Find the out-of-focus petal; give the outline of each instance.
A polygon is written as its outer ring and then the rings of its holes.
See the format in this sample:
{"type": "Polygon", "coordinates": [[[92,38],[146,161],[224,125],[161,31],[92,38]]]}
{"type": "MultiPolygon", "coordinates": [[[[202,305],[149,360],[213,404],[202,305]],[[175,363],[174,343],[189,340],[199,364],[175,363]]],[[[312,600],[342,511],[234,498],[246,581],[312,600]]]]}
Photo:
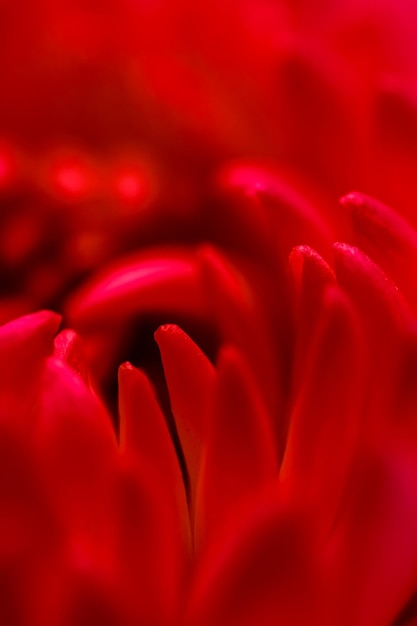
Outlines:
{"type": "Polygon", "coordinates": [[[272,418],[268,413],[261,395],[243,361],[241,354],[234,349],[225,347],[220,353],[217,367],[218,373],[210,422],[207,429],[203,450],[202,466],[198,487],[196,525],[197,542],[201,542],[226,519],[228,514],[237,506],[259,492],[277,478],[278,469],[277,448],[272,418]]]}
{"type": "Polygon", "coordinates": [[[404,446],[398,447],[394,442],[390,450],[366,448],[358,451],[357,460],[346,497],[327,549],[327,558],[331,565],[329,587],[329,604],[335,612],[332,623],[349,626],[354,623],[363,626],[371,624],[391,624],[414,592],[417,578],[417,537],[415,531],[417,520],[417,502],[411,495],[415,493],[417,484],[417,473],[415,453],[410,454],[404,446]]]}
{"type": "Polygon", "coordinates": [[[367,374],[366,415],[365,423],[373,428],[372,437],[378,432],[382,433],[386,421],[390,422],[395,421],[395,416],[387,410],[393,387],[392,382],[396,378],[404,347],[415,332],[415,320],[403,296],[398,289],[376,264],[358,249],[344,244],[335,244],[335,270],[338,282],[347,292],[359,314],[364,333],[364,343],[367,374]]]}
{"type": "Polygon", "coordinates": [[[263,219],[254,233],[261,236],[267,244],[274,246],[276,251],[282,255],[282,259],[286,259],[293,246],[301,245],[307,242],[321,253],[328,251],[332,238],[332,233],[328,223],[324,220],[318,207],[289,184],[285,182],[284,178],[269,168],[248,164],[238,164],[228,168],[223,175],[223,186],[226,192],[231,195],[232,202],[228,212],[234,208],[235,213],[240,209],[238,216],[240,222],[240,213],[246,213],[246,206],[250,203],[259,205],[258,214],[262,210],[263,219]],[[269,236],[266,234],[269,228],[269,236]]]}
{"type": "Polygon", "coordinates": [[[341,204],[349,210],[355,235],[356,245],[367,254],[381,267],[400,289],[414,309],[417,305],[417,292],[413,270],[417,262],[417,232],[406,219],[378,201],[368,196],[355,192],[341,198],[341,204]]]}
{"type": "Polygon", "coordinates": [[[36,621],[37,595],[37,581],[43,574],[45,564],[51,561],[60,543],[61,534],[52,503],[48,498],[42,484],[38,463],[32,446],[21,433],[17,433],[7,424],[2,423],[0,429],[0,603],[0,623],[5,624],[32,624],[40,626],[41,622],[36,621]]]}
{"type": "MultiPolygon", "coordinates": [[[[61,320],[60,316],[49,311],[42,311],[16,319],[0,328],[0,415],[13,417],[17,428],[21,428],[23,424],[19,421],[22,417],[28,427],[32,419],[33,406],[40,381],[40,377],[44,359],[52,352],[53,344],[53,338],[59,326],[61,320]]],[[[22,431],[22,437],[27,435],[22,431]]]]}
{"type": "Polygon", "coordinates": [[[210,626],[215,623],[224,626],[251,626],[255,624],[274,626],[278,623],[294,626],[307,623],[317,625],[324,623],[316,611],[319,606],[320,570],[316,568],[314,549],[308,529],[308,522],[301,521],[297,514],[284,508],[278,499],[275,492],[251,504],[239,518],[234,520],[217,544],[205,557],[200,564],[190,602],[188,625],[210,626]]]}
{"type": "Polygon", "coordinates": [[[315,331],[305,366],[303,379],[298,390],[291,416],[288,439],[280,474],[282,486],[289,498],[308,510],[314,510],[319,533],[324,537],[329,533],[342,499],[358,442],[363,398],[363,361],[360,328],[353,309],[346,297],[335,287],[329,287],[322,293],[321,318],[315,331]]]}
{"type": "MultiPolygon", "coordinates": [[[[262,391],[268,408],[279,413],[282,400],[282,391],[283,361],[286,356],[285,352],[277,354],[276,345],[284,346],[287,327],[285,323],[284,307],[281,302],[276,303],[270,292],[268,294],[269,298],[262,297],[262,274],[259,267],[250,275],[234,265],[216,249],[210,246],[200,248],[202,279],[205,286],[209,319],[213,319],[220,330],[220,338],[237,347],[250,365],[253,375],[262,391]],[[278,322],[272,318],[270,310],[277,312],[278,322]]],[[[271,291],[275,285],[269,285],[271,291]]]]}
{"type": "Polygon", "coordinates": [[[289,257],[289,266],[292,279],[292,294],[294,299],[293,316],[296,343],[295,348],[293,370],[294,383],[296,387],[302,380],[304,367],[311,343],[315,335],[315,331],[323,311],[323,295],[328,286],[336,285],[336,280],[333,270],[315,250],[306,246],[299,246],[293,249],[289,257]]]}
{"type": "Polygon", "coordinates": [[[68,313],[70,320],[81,326],[92,325],[98,316],[102,322],[125,319],[131,315],[164,310],[174,314],[180,312],[201,316],[204,300],[198,278],[198,270],[193,252],[182,249],[171,249],[153,249],[148,252],[141,253],[135,258],[125,259],[116,266],[106,270],[85,286],[69,304],[68,313]]]}
{"type": "Polygon", "coordinates": [[[38,593],[35,616],[36,622],[28,622],[38,626],[97,626],[133,626],[137,617],[127,606],[126,597],[113,573],[108,571],[109,565],[92,558],[89,553],[70,545],[57,562],[53,563],[49,571],[43,572],[42,578],[38,580],[38,593]]]}
{"type": "Polygon", "coordinates": [[[126,592],[128,605],[136,617],[135,623],[152,624],[163,626],[173,624],[183,605],[186,579],[188,572],[189,552],[179,525],[178,512],[173,506],[173,499],[165,497],[164,484],[158,471],[146,463],[131,463],[130,459],[125,459],[118,474],[114,487],[114,501],[111,510],[115,534],[114,541],[115,555],[120,568],[115,567],[119,574],[120,592],[121,598],[126,592]]]}
{"type": "Polygon", "coordinates": [[[37,428],[37,446],[40,457],[39,462],[51,499],[62,522],[66,527],[85,536],[87,541],[102,543],[107,530],[106,511],[109,490],[114,478],[117,456],[116,440],[110,418],[98,400],[77,374],[61,361],[52,357],[47,360],[43,380],[37,428]]]}
{"type": "Polygon", "coordinates": [[[409,328],[413,326],[411,313],[403,296],[395,285],[373,261],[371,261],[360,249],[338,242],[334,247],[334,254],[335,270],[338,282],[348,292],[367,324],[375,326],[377,333],[382,327],[393,326],[393,332],[398,331],[399,327],[409,328]]]}

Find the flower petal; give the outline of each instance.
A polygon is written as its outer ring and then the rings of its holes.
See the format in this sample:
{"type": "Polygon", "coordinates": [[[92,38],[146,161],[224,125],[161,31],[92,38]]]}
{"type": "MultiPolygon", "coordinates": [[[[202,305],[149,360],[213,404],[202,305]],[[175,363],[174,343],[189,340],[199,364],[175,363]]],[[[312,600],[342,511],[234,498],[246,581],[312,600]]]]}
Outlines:
{"type": "MultiPolygon", "coordinates": [[[[42,311],[19,318],[0,327],[0,413],[10,416],[18,428],[22,428],[21,419],[29,420],[36,397],[40,381],[41,372],[45,358],[52,352],[52,342],[61,320],[60,316],[49,311],[42,311]]],[[[21,435],[25,436],[23,430],[21,435]]]]}
{"type": "Polygon", "coordinates": [[[328,559],[332,566],[330,571],[331,585],[329,592],[330,604],[334,611],[333,623],[347,625],[391,624],[414,592],[417,579],[417,536],[415,530],[417,523],[417,502],[411,495],[417,490],[417,469],[414,450],[410,453],[405,446],[392,443],[391,449],[365,448],[360,451],[347,495],[328,547],[328,559]]]}
{"type": "Polygon", "coordinates": [[[73,527],[84,533],[93,541],[98,540],[101,532],[107,530],[104,523],[108,489],[114,476],[117,450],[115,435],[109,417],[94,394],[87,388],[82,380],[66,365],[59,360],[51,357],[47,361],[42,388],[37,437],[37,444],[40,457],[39,461],[51,498],[62,521],[68,527],[73,527]]]}
{"type": "Polygon", "coordinates": [[[292,501],[314,512],[320,535],[324,538],[331,528],[341,501],[358,442],[363,396],[363,363],[359,323],[347,298],[336,287],[329,287],[323,294],[321,319],[316,330],[304,372],[304,378],[297,393],[290,421],[288,439],[280,474],[282,487],[292,501]]]}
{"type": "Polygon", "coordinates": [[[185,487],[176,451],[163,415],[146,375],[135,368],[130,363],[125,363],[119,369],[119,403],[120,425],[120,441],[121,453],[149,464],[159,476],[161,485],[160,490],[160,497],[170,502],[177,512],[176,525],[182,529],[185,543],[190,543],[190,532],[185,487]]]}
{"type": "Polygon", "coordinates": [[[198,543],[202,542],[237,505],[260,491],[277,477],[278,470],[277,449],[273,423],[259,391],[243,361],[242,355],[233,348],[223,348],[219,356],[218,365],[218,379],[215,389],[214,402],[209,427],[206,434],[197,498],[196,533],[198,543]]]}
{"type": "Polygon", "coordinates": [[[330,267],[315,250],[306,246],[299,246],[293,249],[289,257],[289,263],[293,286],[295,331],[296,335],[296,342],[294,358],[293,375],[295,385],[300,384],[304,375],[303,370],[306,359],[310,349],[311,342],[315,335],[316,328],[323,310],[323,294],[327,287],[336,285],[336,278],[333,271],[330,267]]]}
{"type": "Polygon", "coordinates": [[[283,508],[275,493],[252,503],[239,518],[234,520],[215,547],[208,552],[200,563],[189,605],[187,625],[211,626],[217,624],[224,626],[252,626],[259,623],[263,626],[311,624],[318,626],[323,623],[316,611],[319,607],[318,595],[320,572],[315,566],[315,557],[308,530],[308,522],[302,522],[294,512],[283,508]]]}
{"type": "Polygon", "coordinates": [[[65,363],[77,374],[78,374],[87,385],[89,380],[88,375],[88,370],[87,365],[83,351],[81,339],[79,337],[73,330],[65,329],[56,336],[54,342],[54,356],[60,359],[65,363]]]}
{"type": "Polygon", "coordinates": [[[355,235],[357,245],[377,263],[398,286],[415,310],[417,304],[417,294],[414,277],[411,269],[417,264],[417,232],[406,219],[378,201],[374,198],[355,192],[341,198],[341,204],[349,210],[355,235]]]}
{"type": "Polygon", "coordinates": [[[237,194],[241,194],[241,211],[251,202],[261,207],[266,225],[262,226],[262,231],[258,227],[255,232],[260,230],[259,234],[266,243],[271,240],[276,253],[280,254],[284,261],[294,246],[303,244],[307,241],[322,253],[329,250],[329,246],[332,239],[331,231],[316,206],[285,181],[283,177],[273,170],[248,163],[230,166],[223,175],[223,184],[228,193],[233,195],[235,204],[237,194]]]}
{"type": "Polygon", "coordinates": [[[135,624],[157,624],[162,626],[173,623],[184,601],[185,586],[189,563],[189,551],[179,527],[178,512],[173,505],[173,499],[165,497],[164,483],[157,470],[147,464],[133,463],[128,459],[124,461],[114,486],[114,502],[110,511],[115,524],[115,554],[120,566],[121,596],[126,593],[130,600],[132,611],[136,616],[135,624]]]}
{"type": "Polygon", "coordinates": [[[261,268],[243,271],[237,266],[232,264],[216,249],[210,246],[206,246],[199,249],[202,271],[202,279],[207,293],[208,311],[209,318],[214,320],[220,330],[220,337],[240,350],[251,367],[253,375],[262,391],[269,410],[280,413],[282,398],[282,390],[279,384],[282,379],[284,368],[282,360],[285,360],[284,348],[287,325],[283,309],[270,296],[275,284],[269,285],[267,296],[261,291],[263,277],[261,268]],[[283,348],[282,353],[275,349],[276,344],[283,348]]]}
{"type": "Polygon", "coordinates": [[[386,420],[391,421],[395,416],[387,412],[387,403],[393,390],[392,382],[396,377],[404,346],[415,331],[416,322],[401,294],[397,288],[374,262],[358,249],[344,244],[335,244],[335,270],[339,284],[346,290],[359,314],[364,333],[364,343],[366,350],[364,357],[368,363],[367,400],[367,423],[374,428],[373,435],[382,429],[386,420]]]}
{"type": "Polygon", "coordinates": [[[196,345],[181,329],[174,325],[166,325],[159,328],[154,334],[160,350],[170,397],[171,405],[184,455],[190,482],[190,497],[191,509],[193,513],[198,479],[200,470],[202,449],[207,431],[208,416],[212,399],[215,371],[213,366],[207,358],[196,345]]]}
{"type": "Polygon", "coordinates": [[[150,249],[151,250],[123,260],[113,267],[107,269],[86,285],[82,289],[70,302],[68,306],[69,319],[77,325],[87,326],[95,323],[98,317],[102,322],[126,319],[132,315],[160,311],[175,313],[186,313],[201,316],[204,302],[198,279],[198,269],[193,252],[188,252],[181,248],[150,249]]]}
{"type": "Polygon", "coordinates": [[[382,270],[359,249],[342,243],[335,243],[334,250],[335,270],[338,282],[350,295],[366,321],[372,325],[376,324],[378,329],[390,325],[397,329],[403,326],[407,328],[413,326],[412,316],[406,302],[395,284],[386,276],[382,270]]]}

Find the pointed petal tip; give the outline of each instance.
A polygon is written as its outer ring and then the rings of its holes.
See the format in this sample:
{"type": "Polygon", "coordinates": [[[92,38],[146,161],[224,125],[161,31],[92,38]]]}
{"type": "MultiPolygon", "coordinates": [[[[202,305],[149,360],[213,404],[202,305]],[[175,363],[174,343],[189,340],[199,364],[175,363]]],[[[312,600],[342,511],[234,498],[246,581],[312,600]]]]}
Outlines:
{"type": "Polygon", "coordinates": [[[306,280],[315,284],[318,281],[323,284],[332,283],[335,279],[334,273],[332,269],[324,259],[315,249],[305,245],[294,247],[289,256],[289,268],[295,285],[300,285],[306,280]]]}
{"type": "Polygon", "coordinates": [[[294,256],[296,257],[299,256],[318,256],[318,254],[314,249],[307,245],[298,245],[292,248],[289,256],[290,258],[294,256]]]}
{"type": "Polygon", "coordinates": [[[356,247],[344,242],[334,242],[332,246],[335,258],[341,257],[340,256],[348,254],[353,256],[358,255],[363,255],[363,253],[356,247]]]}
{"type": "Polygon", "coordinates": [[[333,256],[336,276],[340,285],[342,279],[346,272],[357,271],[357,269],[353,270],[351,269],[361,267],[363,272],[365,267],[367,272],[371,271],[372,274],[377,275],[383,274],[382,270],[359,248],[344,242],[335,242],[332,247],[333,249],[333,256]]]}
{"type": "MultiPolygon", "coordinates": [[[[344,242],[335,242],[333,245],[333,252],[336,269],[336,275],[338,275],[338,271],[348,263],[348,265],[350,260],[357,265],[359,264],[362,268],[367,268],[367,272],[379,277],[380,280],[385,283],[391,282],[379,265],[372,260],[367,254],[357,247],[344,242]]],[[[393,287],[396,291],[398,290],[393,283],[393,287]]]]}
{"type": "Polygon", "coordinates": [[[11,349],[12,346],[22,345],[28,341],[35,341],[36,345],[49,352],[52,348],[54,338],[58,331],[63,318],[58,314],[48,310],[42,310],[37,312],[22,316],[8,322],[0,327],[0,338],[3,349],[11,349]]]}
{"type": "Polygon", "coordinates": [[[131,385],[136,386],[149,385],[149,380],[145,372],[140,369],[136,367],[130,362],[126,361],[121,364],[118,369],[119,395],[123,396],[126,391],[126,389],[130,389],[131,385]]]}
{"type": "Polygon", "coordinates": [[[289,255],[289,262],[290,268],[296,275],[300,274],[303,268],[305,261],[312,260],[318,262],[321,264],[323,263],[323,259],[315,249],[307,245],[299,245],[294,247],[291,251],[289,255]]]}
{"type": "Polygon", "coordinates": [[[56,312],[49,309],[42,309],[37,312],[29,315],[37,316],[40,319],[49,320],[52,324],[52,321],[58,324],[62,323],[62,315],[56,312]]]}
{"type": "Polygon", "coordinates": [[[129,383],[129,381],[134,380],[136,375],[138,371],[128,360],[119,365],[118,370],[118,391],[119,397],[124,394],[124,389],[125,385],[129,383]]]}
{"type": "Polygon", "coordinates": [[[119,376],[125,374],[129,372],[137,371],[137,368],[136,368],[128,361],[121,363],[118,369],[119,376]]]}
{"type": "Polygon", "coordinates": [[[28,327],[43,327],[51,331],[57,331],[62,321],[62,316],[54,311],[46,309],[43,309],[17,318],[3,325],[3,327],[17,324],[28,327]]]}
{"type": "Polygon", "coordinates": [[[182,334],[183,331],[175,324],[168,323],[162,325],[158,327],[154,334],[154,337],[159,346],[159,341],[165,337],[175,334],[182,334]]]}

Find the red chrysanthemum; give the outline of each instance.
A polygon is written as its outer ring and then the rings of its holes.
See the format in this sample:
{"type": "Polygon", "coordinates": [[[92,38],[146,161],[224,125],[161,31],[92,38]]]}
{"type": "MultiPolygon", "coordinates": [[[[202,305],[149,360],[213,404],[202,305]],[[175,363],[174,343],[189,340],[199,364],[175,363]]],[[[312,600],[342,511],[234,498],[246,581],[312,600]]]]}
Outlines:
{"type": "Polygon", "coordinates": [[[0,538],[0,625],[11,626],[409,626],[417,623],[417,295],[414,271],[417,262],[416,163],[416,10],[412,2],[330,0],[318,8],[305,1],[241,0],[195,7],[189,0],[88,1],[7,0],[0,4],[0,136],[0,538]]]}

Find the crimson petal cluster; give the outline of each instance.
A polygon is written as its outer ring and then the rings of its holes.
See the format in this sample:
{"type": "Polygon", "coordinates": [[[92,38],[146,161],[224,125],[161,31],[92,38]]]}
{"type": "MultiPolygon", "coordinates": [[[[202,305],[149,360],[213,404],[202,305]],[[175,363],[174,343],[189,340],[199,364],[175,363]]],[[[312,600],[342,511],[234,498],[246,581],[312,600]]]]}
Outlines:
{"type": "Polygon", "coordinates": [[[352,222],[344,243],[333,243],[313,208],[283,194],[279,179],[262,170],[239,166],[228,177],[231,219],[239,204],[244,216],[238,237],[259,241],[256,254],[227,253],[213,246],[152,248],[104,269],[68,301],[66,316],[77,331],[59,330],[60,316],[46,310],[12,321],[0,328],[1,380],[1,612],[3,623],[51,626],[158,624],[165,625],[342,624],[364,626],[414,623],[417,615],[412,600],[417,587],[416,423],[417,331],[413,285],[408,273],[417,252],[417,232],[391,209],[360,193],[348,194],[340,203],[352,222]],[[156,332],[174,422],[170,421],[147,373],[126,362],[119,367],[118,427],[100,399],[101,360],[112,363],[113,347],[131,321],[146,315],[198,322],[197,327],[212,328],[217,339],[215,355],[209,359],[190,336],[174,323],[162,324],[156,332]],[[284,281],[280,261],[289,253],[288,270],[284,281]],[[296,240],[307,235],[318,251],[296,240]],[[279,206],[281,230],[275,227],[279,206]]]}
{"type": "Polygon", "coordinates": [[[411,626],[417,624],[417,294],[414,270],[417,264],[416,175],[417,102],[416,9],[413,0],[328,0],[320,4],[296,0],[212,0],[207,6],[184,0],[109,0],[98,2],[72,0],[0,2],[0,473],[0,625],[9,626],[411,626]]]}

